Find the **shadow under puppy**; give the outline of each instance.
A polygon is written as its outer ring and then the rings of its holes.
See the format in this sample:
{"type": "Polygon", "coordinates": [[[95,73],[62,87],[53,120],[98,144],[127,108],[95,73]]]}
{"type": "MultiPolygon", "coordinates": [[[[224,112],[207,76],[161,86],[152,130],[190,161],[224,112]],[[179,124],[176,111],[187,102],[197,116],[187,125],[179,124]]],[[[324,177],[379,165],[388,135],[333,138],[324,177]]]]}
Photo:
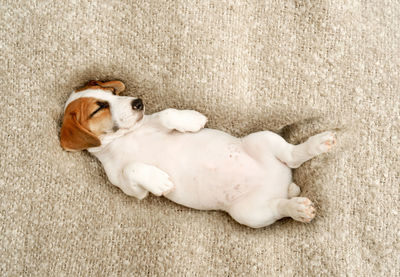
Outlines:
{"type": "Polygon", "coordinates": [[[100,160],[111,183],[117,186],[126,194],[142,199],[150,192],[158,196],[162,195],[175,202],[192,208],[204,210],[223,210],[229,213],[237,222],[255,228],[266,226],[284,217],[289,217],[302,222],[310,222],[315,216],[314,206],[308,198],[298,197],[300,190],[298,186],[292,182],[291,168],[295,168],[315,156],[328,151],[335,143],[334,132],[325,132],[311,137],[304,143],[297,145],[290,144],[277,134],[267,131],[257,132],[241,138],[237,138],[218,130],[204,128],[207,118],[200,113],[192,110],[167,109],[150,115],[145,115],[143,102],[140,98],[118,96],[126,87],[119,81],[102,82],[98,81],[90,81],[86,86],[73,92],[67,101],[60,136],[61,145],[65,150],[74,151],[86,149],[100,160]]]}

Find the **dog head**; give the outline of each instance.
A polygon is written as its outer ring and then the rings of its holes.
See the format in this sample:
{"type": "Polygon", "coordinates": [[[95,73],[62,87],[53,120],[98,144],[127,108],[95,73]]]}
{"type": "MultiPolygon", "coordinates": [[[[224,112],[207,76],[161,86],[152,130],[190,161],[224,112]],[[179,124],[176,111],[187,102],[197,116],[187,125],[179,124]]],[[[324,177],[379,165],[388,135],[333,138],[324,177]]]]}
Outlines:
{"type": "Polygon", "coordinates": [[[100,138],[105,135],[117,132],[121,129],[129,130],[135,126],[144,116],[144,106],[141,98],[127,97],[118,95],[125,89],[125,85],[119,81],[102,82],[96,81],[89,81],[84,87],[74,91],[69,98],[65,106],[63,121],[60,134],[60,141],[61,145],[65,150],[72,151],[77,151],[100,146],[101,144],[100,138]]]}

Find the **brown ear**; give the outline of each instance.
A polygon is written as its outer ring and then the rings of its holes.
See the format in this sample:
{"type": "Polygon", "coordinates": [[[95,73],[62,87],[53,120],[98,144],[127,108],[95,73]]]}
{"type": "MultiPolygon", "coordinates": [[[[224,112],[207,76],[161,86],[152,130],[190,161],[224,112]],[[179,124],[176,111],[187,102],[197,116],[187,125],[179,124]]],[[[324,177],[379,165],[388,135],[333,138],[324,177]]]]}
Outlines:
{"type": "Polygon", "coordinates": [[[63,123],[60,134],[60,143],[63,148],[68,151],[75,151],[87,149],[87,148],[100,146],[101,144],[100,140],[93,134],[83,127],[78,121],[75,112],[71,112],[64,115],[63,123]]]}
{"type": "Polygon", "coordinates": [[[98,82],[101,87],[106,88],[113,88],[116,95],[118,95],[125,90],[125,85],[120,81],[110,81],[108,82],[103,82],[105,83],[99,82],[98,82]]]}
{"type": "Polygon", "coordinates": [[[93,80],[91,81],[89,81],[84,87],[77,90],[75,91],[77,92],[92,88],[93,89],[103,89],[108,90],[112,92],[117,95],[118,95],[125,90],[125,85],[120,81],[112,81],[104,82],[93,80]]]}

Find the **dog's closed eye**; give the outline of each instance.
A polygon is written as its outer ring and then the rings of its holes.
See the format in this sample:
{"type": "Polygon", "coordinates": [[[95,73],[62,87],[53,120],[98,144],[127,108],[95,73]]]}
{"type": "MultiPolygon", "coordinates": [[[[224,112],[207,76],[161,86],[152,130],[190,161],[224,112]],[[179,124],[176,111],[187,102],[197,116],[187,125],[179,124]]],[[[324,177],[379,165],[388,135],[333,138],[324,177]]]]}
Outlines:
{"type": "Polygon", "coordinates": [[[108,102],[103,102],[99,101],[95,103],[99,106],[98,107],[95,111],[90,114],[89,118],[93,117],[94,115],[103,109],[109,108],[109,106],[108,102]]]}

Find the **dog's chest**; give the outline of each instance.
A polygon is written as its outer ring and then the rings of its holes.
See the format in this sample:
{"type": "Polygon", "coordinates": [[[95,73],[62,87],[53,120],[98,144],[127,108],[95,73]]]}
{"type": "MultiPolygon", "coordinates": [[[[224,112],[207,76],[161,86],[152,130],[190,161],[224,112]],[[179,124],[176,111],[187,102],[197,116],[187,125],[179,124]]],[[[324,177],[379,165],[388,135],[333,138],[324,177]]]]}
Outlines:
{"type": "Polygon", "coordinates": [[[109,147],[109,159],[122,165],[132,162],[139,162],[146,163],[157,166],[164,170],[180,171],[187,167],[193,170],[206,170],[211,172],[221,167],[230,169],[237,165],[242,164],[244,158],[248,158],[247,154],[243,151],[240,140],[222,132],[209,129],[205,129],[196,133],[182,133],[174,131],[170,132],[154,129],[138,130],[119,138],[111,143],[109,147]]]}

